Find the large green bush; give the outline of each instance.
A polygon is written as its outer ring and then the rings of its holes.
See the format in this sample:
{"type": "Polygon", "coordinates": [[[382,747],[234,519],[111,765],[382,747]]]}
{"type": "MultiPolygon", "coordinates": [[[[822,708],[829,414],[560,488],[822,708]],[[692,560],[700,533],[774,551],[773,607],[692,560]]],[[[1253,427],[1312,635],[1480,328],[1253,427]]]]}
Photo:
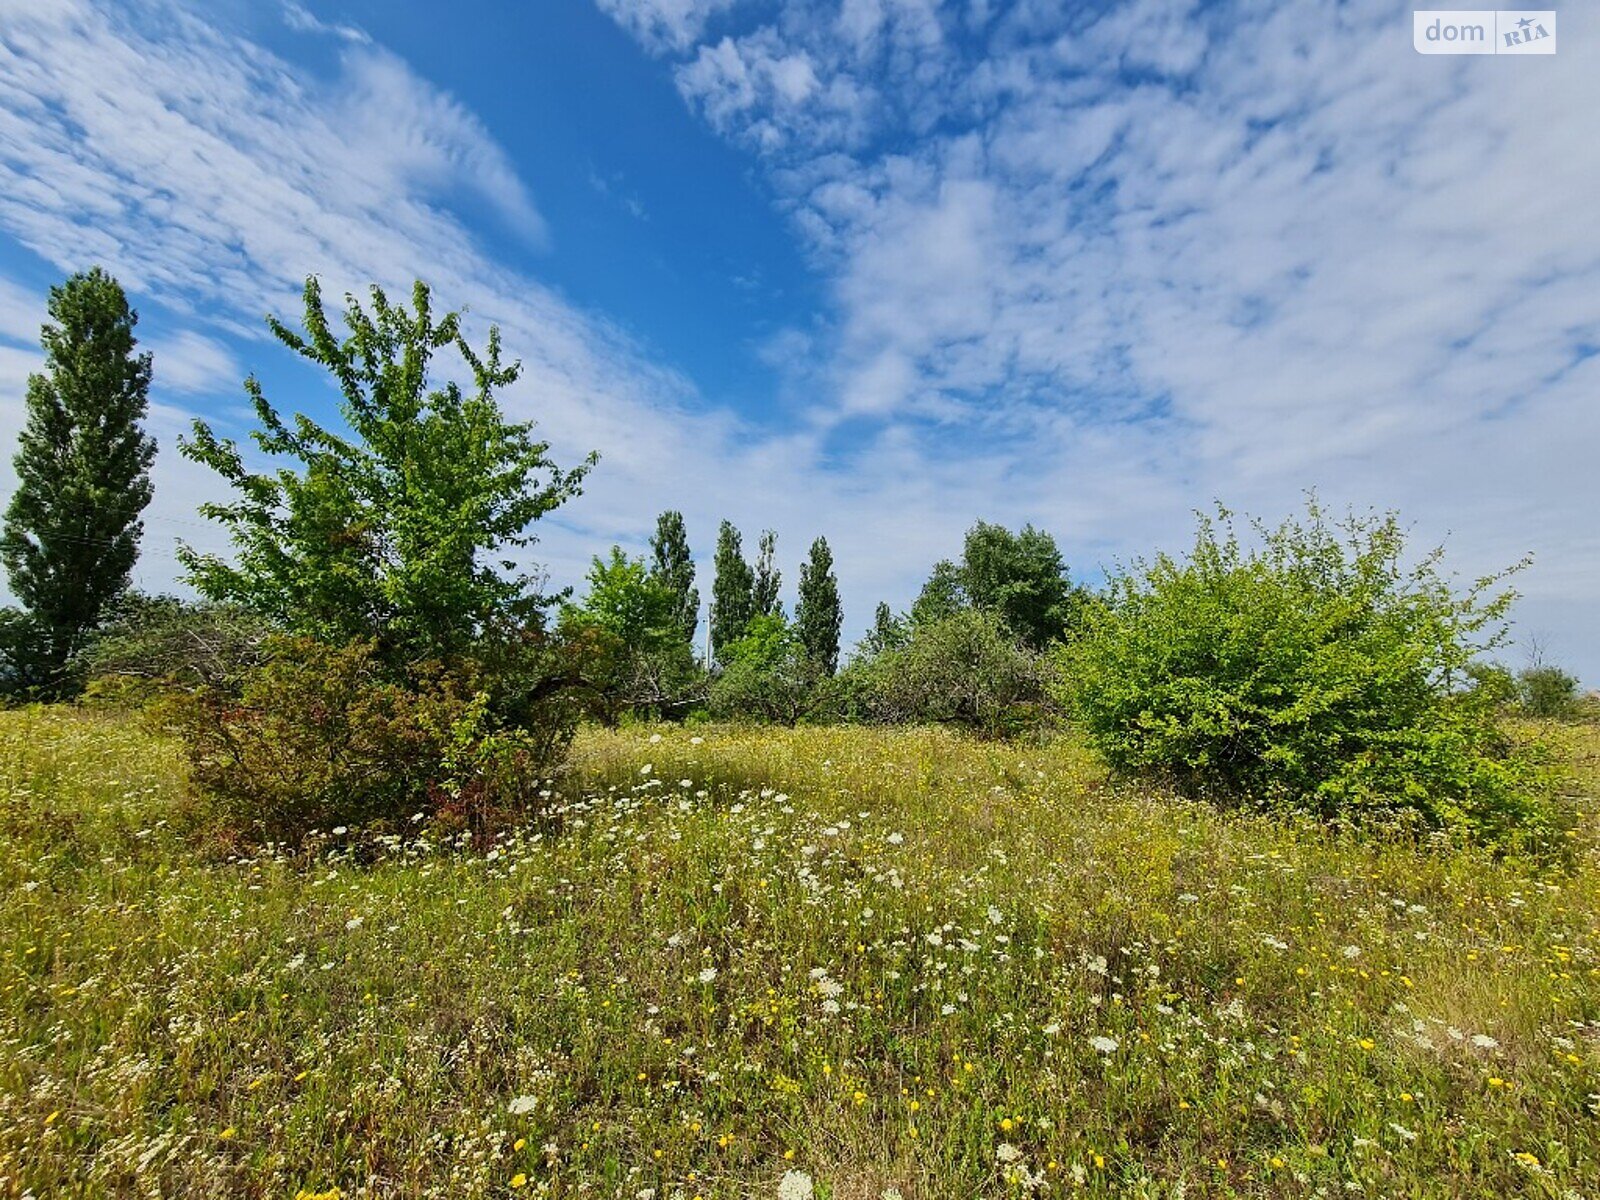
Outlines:
{"type": "Polygon", "coordinates": [[[708,707],[712,715],[725,719],[743,719],[791,726],[806,718],[820,716],[827,711],[831,694],[830,681],[823,667],[810,656],[797,631],[781,615],[758,615],[749,622],[746,634],[724,647],[722,669],[709,688],[708,707]]]}
{"type": "Polygon", "coordinates": [[[1229,513],[1202,522],[1188,558],[1159,557],[1111,578],[1105,603],[1088,611],[1084,636],[1059,652],[1065,694],[1093,743],[1114,768],[1158,773],[1189,794],[1237,803],[1304,808],[1337,819],[1378,817],[1420,827],[1453,830],[1506,846],[1547,838],[1556,822],[1542,795],[1537,767],[1496,727],[1492,689],[1466,687],[1474,656],[1501,640],[1512,594],[1491,577],[1458,592],[1440,569],[1439,552],[1408,561],[1403,530],[1394,515],[1330,521],[1313,501],[1307,518],[1270,529],[1256,525],[1259,547],[1242,546],[1229,513]]]}
{"type": "Polygon", "coordinates": [[[243,674],[235,687],[203,686],[171,695],[159,711],[185,744],[193,781],[211,801],[223,827],[247,840],[295,841],[309,831],[343,825],[405,830],[421,816],[483,834],[536,809],[548,775],[560,760],[576,726],[577,708],[559,661],[539,646],[489,646],[476,657],[416,665],[403,679],[388,669],[372,641],[333,646],[304,637],[275,639],[264,662],[243,674]]]}
{"type": "Polygon", "coordinates": [[[843,680],[855,712],[867,720],[889,723],[944,723],[961,725],[989,737],[1025,732],[1039,726],[1047,717],[1049,661],[1019,642],[996,611],[965,607],[938,618],[916,622],[905,640],[851,666],[843,680]]]}

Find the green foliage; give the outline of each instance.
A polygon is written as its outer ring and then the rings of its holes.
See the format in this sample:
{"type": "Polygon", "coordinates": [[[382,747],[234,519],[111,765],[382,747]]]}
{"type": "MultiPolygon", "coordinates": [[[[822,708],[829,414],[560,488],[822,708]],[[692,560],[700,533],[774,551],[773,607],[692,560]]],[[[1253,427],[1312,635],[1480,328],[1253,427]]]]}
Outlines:
{"type": "Polygon", "coordinates": [[[588,575],[588,591],[582,602],[565,606],[562,621],[563,637],[583,644],[584,675],[594,698],[594,714],[612,724],[626,711],[664,716],[679,713],[702,696],[701,674],[681,621],[680,596],[640,559],[633,559],[614,546],[608,561],[595,557],[588,575]]]}
{"type": "Polygon", "coordinates": [[[36,616],[24,610],[9,606],[0,609],[0,698],[22,701],[43,699],[70,689],[71,683],[63,678],[63,670],[50,652],[48,631],[36,616]]]}
{"type": "Polygon", "coordinates": [[[1304,807],[1328,819],[1372,818],[1466,833],[1503,846],[1552,835],[1555,819],[1539,798],[1538,771],[1495,725],[1493,702],[1483,690],[1461,687],[1477,654],[1501,641],[1511,592],[1493,593],[1501,577],[1482,578],[1459,596],[1440,570],[1438,550],[1407,566],[1403,530],[1394,514],[1330,522],[1313,499],[1307,519],[1261,528],[1259,549],[1241,547],[1229,513],[1201,521],[1194,548],[1184,561],[1162,556],[1111,579],[1106,605],[1092,612],[1085,635],[1060,656],[1068,697],[1094,745],[1115,769],[1156,771],[1190,794],[1255,805],[1304,807]]]}
{"type": "Polygon", "coordinates": [[[1036,650],[1067,636],[1075,624],[1083,596],[1072,586],[1060,552],[1051,534],[1028,525],[1016,534],[1000,526],[980,521],[965,536],[961,563],[938,562],[912,610],[916,622],[939,621],[968,606],[996,613],[1017,638],[1036,650]]]}
{"type": "Polygon", "coordinates": [[[940,560],[934,566],[911,610],[911,623],[918,625],[935,623],[951,616],[969,606],[963,585],[961,568],[948,560],[940,560]]]}
{"type": "Polygon", "coordinates": [[[630,557],[614,545],[607,560],[594,556],[587,576],[588,590],[582,602],[566,606],[570,619],[594,624],[617,637],[628,648],[634,650],[653,650],[684,641],[680,620],[679,597],[655,574],[647,570],[644,560],[630,557]]]}
{"type": "Polygon", "coordinates": [[[672,594],[675,617],[687,644],[693,646],[698,623],[699,591],[693,586],[696,573],[682,514],[674,510],[659,514],[656,531],[650,540],[651,554],[650,573],[672,594]]]}
{"type": "Polygon", "coordinates": [[[1474,693],[1477,701],[1489,706],[1504,708],[1516,704],[1519,698],[1517,679],[1509,669],[1498,663],[1472,662],[1466,667],[1464,673],[1468,689],[1474,693]]]}
{"type": "Polygon", "coordinates": [[[710,615],[712,656],[715,661],[722,662],[728,645],[743,637],[752,617],[757,614],[754,598],[755,576],[742,554],[740,533],[728,520],[721,523],[715,554],[712,607],[710,615]]]}
{"type": "Polygon", "coordinates": [[[776,533],[768,529],[760,536],[757,560],[755,565],[752,586],[753,616],[783,616],[783,607],[780,599],[781,575],[775,564],[776,533]]]}
{"type": "Polygon", "coordinates": [[[203,601],[196,603],[169,596],[148,596],[136,593],[125,596],[86,652],[84,667],[91,696],[142,702],[171,690],[211,689],[220,692],[233,691],[243,676],[266,661],[273,630],[262,619],[242,608],[203,601]]]}
{"type": "Polygon", "coordinates": [[[837,671],[842,623],[842,610],[831,551],[825,538],[819,536],[812,544],[807,560],[801,568],[795,617],[796,632],[808,655],[830,676],[837,671]]]}
{"type": "Polygon", "coordinates": [[[826,678],[819,663],[809,654],[796,629],[778,615],[758,615],[749,622],[747,635],[727,646],[724,668],[710,687],[709,707],[713,715],[724,718],[742,718],[790,726],[817,712],[827,697],[823,687],[826,678]]]}
{"type": "Polygon", "coordinates": [[[876,606],[873,625],[858,647],[860,652],[869,657],[903,646],[910,636],[911,622],[904,617],[896,616],[886,602],[880,602],[876,606]]]}
{"type": "Polygon", "coordinates": [[[1522,707],[1529,715],[1547,718],[1571,717],[1579,708],[1578,679],[1557,667],[1541,664],[1528,667],[1517,675],[1517,695],[1522,707]]]}
{"type": "Polygon", "coordinates": [[[409,311],[372,287],[370,312],[349,296],[343,340],[331,328],[316,279],[306,282],[303,335],[270,318],[271,331],[289,348],[332,373],[342,395],[341,412],[349,434],[325,428],[303,414],[285,422],[253,378],[245,382],[260,426],[251,436],[263,455],[296,464],[261,473],[250,470],[237,446],[198,420],[183,453],[217,471],[238,493],[232,503],[204,505],[202,512],[229,527],[237,551],[233,563],[183,547],[180,554],[198,591],[214,601],[240,605],[286,627],[334,643],[371,638],[387,662],[461,653],[487,632],[535,621],[549,602],[499,554],[530,546],[529,525],[577,494],[595,455],[571,472],[557,468],[529,424],[506,422],[493,393],[517,378],[519,366],[502,364],[499,331],[493,327],[481,356],[463,339],[457,312],[434,320],[429,289],[418,281],[409,311]],[[432,388],[429,373],[432,356],[448,348],[460,354],[472,373],[470,394],[453,382],[432,388]]]}
{"type": "Polygon", "coordinates": [[[212,799],[224,827],[248,841],[295,841],[310,831],[338,825],[374,826],[399,833],[423,818],[437,818],[481,834],[537,809],[541,784],[557,762],[576,725],[577,709],[565,704],[546,671],[526,668],[552,665],[525,647],[503,646],[498,653],[514,657],[524,670],[482,657],[416,665],[405,680],[396,680],[371,641],[332,646],[306,637],[279,638],[262,664],[244,673],[236,689],[203,687],[169,696],[159,711],[184,744],[193,781],[212,799]],[[540,711],[547,695],[563,708],[540,711]]]}
{"type": "Polygon", "coordinates": [[[51,288],[48,303],[50,320],[41,331],[46,370],[28,377],[25,420],[16,456],[17,487],[6,509],[0,552],[15,594],[33,615],[29,626],[7,621],[8,676],[33,695],[54,696],[71,689],[70,663],[104,613],[127,586],[142,531],[140,516],[153,494],[148,472],[157,448],[142,429],[151,377],[151,355],[136,353],[135,326],[138,320],[117,281],[98,267],[51,288]]]}
{"type": "Polygon", "coordinates": [[[995,612],[965,607],[941,618],[914,624],[907,639],[849,667],[843,676],[856,711],[868,720],[891,723],[949,723],[964,726],[991,738],[1038,728],[1048,717],[1049,664],[1037,652],[1020,643],[995,612]]]}

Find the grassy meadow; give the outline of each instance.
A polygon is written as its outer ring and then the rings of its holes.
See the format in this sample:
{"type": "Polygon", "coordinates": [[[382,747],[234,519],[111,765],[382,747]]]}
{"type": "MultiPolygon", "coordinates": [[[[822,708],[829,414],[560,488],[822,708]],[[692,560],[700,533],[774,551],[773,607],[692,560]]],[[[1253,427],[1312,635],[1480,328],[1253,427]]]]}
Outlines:
{"type": "Polygon", "coordinates": [[[333,829],[309,853],[240,855],[206,837],[176,749],[130,717],[64,707],[0,712],[0,1196],[256,1197],[491,1196],[905,1200],[1013,1196],[1600,1196],[1600,728],[1552,728],[1582,815],[1569,869],[1496,861],[1474,851],[1406,848],[1240,815],[1117,784],[1076,743],[990,745],[938,730],[654,728],[583,732],[547,820],[491,848],[362,840],[333,829]]]}

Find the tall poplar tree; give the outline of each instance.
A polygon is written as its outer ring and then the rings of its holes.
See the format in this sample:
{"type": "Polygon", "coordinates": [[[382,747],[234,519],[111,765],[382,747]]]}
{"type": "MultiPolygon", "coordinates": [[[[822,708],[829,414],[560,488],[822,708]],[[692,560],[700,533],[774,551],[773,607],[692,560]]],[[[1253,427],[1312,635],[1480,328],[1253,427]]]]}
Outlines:
{"type": "Polygon", "coordinates": [[[655,535],[650,539],[651,555],[650,574],[673,594],[675,619],[683,631],[685,642],[692,646],[698,623],[699,592],[693,585],[696,572],[688,542],[684,520],[681,512],[670,510],[659,515],[655,535]]]}
{"type": "Polygon", "coordinates": [[[839,658],[842,611],[831,551],[824,537],[819,537],[812,543],[807,561],[801,566],[796,611],[796,625],[799,638],[809,657],[829,675],[835,674],[839,658]]]}
{"type": "Polygon", "coordinates": [[[153,496],[149,472],[157,445],[142,429],[152,372],[151,355],[137,352],[134,331],[138,318],[116,280],[98,266],[50,289],[47,311],[51,320],[40,331],[46,370],[28,377],[25,421],[15,459],[18,486],[6,510],[0,552],[14,592],[28,610],[41,677],[32,682],[45,695],[59,694],[66,685],[66,666],[109,607],[127,587],[143,530],[140,515],[153,496]]]}
{"type": "Polygon", "coordinates": [[[755,576],[743,556],[741,535],[731,522],[724,520],[720,527],[714,562],[713,597],[711,615],[711,641],[713,658],[719,657],[725,647],[744,636],[750,621],[756,613],[753,594],[755,576]]]}
{"type": "Polygon", "coordinates": [[[755,615],[768,616],[783,616],[782,605],[779,596],[782,576],[775,565],[776,533],[767,529],[760,537],[757,561],[755,566],[752,593],[755,615]]]}

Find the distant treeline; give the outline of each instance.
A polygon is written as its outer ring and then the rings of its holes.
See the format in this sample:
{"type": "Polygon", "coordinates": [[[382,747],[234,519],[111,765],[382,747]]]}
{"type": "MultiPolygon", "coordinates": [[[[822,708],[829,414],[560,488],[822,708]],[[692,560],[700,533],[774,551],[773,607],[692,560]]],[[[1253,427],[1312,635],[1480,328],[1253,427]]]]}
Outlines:
{"type": "Polygon", "coordinates": [[[1240,539],[1230,512],[1202,519],[1190,554],[1134,563],[1093,591],[1073,582],[1055,538],[1034,526],[972,525],[957,557],[937,563],[909,612],[878,604],[869,634],[846,654],[838,579],[826,537],[816,537],[800,566],[794,615],[784,613],[775,534],[762,532],[752,561],[731,521],[718,529],[703,640],[695,564],[681,512],[662,512],[643,558],[614,547],[594,558],[581,592],[550,595],[513,565],[540,518],[577,498],[598,455],[563,470],[530,424],[507,421],[494,395],[519,375],[492,328],[482,350],[467,344],[454,311],[438,315],[422,282],[402,305],[376,287],[330,322],[316,279],[307,280],[301,328],[268,320],[280,342],[329,373],[341,393],[342,428],[279,413],[253,377],[244,383],[255,414],[251,455],[198,419],[177,449],[227,482],[232,498],[199,510],[231,535],[229,557],[178,548],[196,603],[129,593],[156,446],[143,429],[153,365],[132,334],[138,318],[114,278],[95,268],[50,291],[43,371],[31,377],[0,553],[22,607],[0,613],[0,687],[14,699],[117,698],[156,705],[188,746],[194,779],[238,832],[287,837],[330,820],[393,823],[412,813],[482,831],[539,807],[578,721],[695,720],[949,722],[988,736],[1041,735],[1070,722],[1112,765],[1224,803],[1287,808],[1487,839],[1507,847],[1556,844],[1561,822],[1533,751],[1505,733],[1500,715],[1513,706],[1544,717],[1577,713],[1576,680],[1542,662],[1514,677],[1490,657],[1505,638],[1511,595],[1496,578],[1459,590],[1432,553],[1412,562],[1394,514],[1330,518],[1312,499],[1304,516],[1240,539]],[[459,351],[471,379],[440,383],[429,373],[435,353],[459,351]]]}

